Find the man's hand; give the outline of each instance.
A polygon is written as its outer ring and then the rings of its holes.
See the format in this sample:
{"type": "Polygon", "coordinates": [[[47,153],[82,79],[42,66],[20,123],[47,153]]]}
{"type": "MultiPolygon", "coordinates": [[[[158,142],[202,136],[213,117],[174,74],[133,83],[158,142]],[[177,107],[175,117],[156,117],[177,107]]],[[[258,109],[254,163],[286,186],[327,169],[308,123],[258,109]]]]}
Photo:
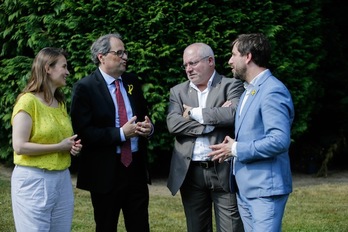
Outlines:
{"type": "Polygon", "coordinates": [[[230,107],[232,104],[233,103],[229,100],[228,100],[220,107],[230,107]]]}
{"type": "Polygon", "coordinates": [[[183,117],[187,119],[190,119],[190,115],[188,113],[193,107],[185,105],[186,104],[183,104],[184,112],[183,113],[183,117]]]}
{"type": "Polygon", "coordinates": [[[137,124],[135,124],[135,122],[137,118],[137,116],[133,116],[129,121],[122,126],[123,132],[126,138],[130,138],[132,137],[139,136],[136,133],[137,124]]]}
{"type": "Polygon", "coordinates": [[[152,125],[151,121],[148,116],[145,116],[145,120],[141,122],[137,122],[136,127],[135,133],[144,137],[148,138],[152,130],[152,125]]]}
{"type": "Polygon", "coordinates": [[[232,145],[235,141],[235,140],[228,136],[226,136],[223,142],[219,144],[213,145],[210,146],[210,147],[213,151],[207,155],[211,157],[212,157],[212,161],[218,160],[220,163],[232,156],[231,149],[232,149],[232,145]]]}

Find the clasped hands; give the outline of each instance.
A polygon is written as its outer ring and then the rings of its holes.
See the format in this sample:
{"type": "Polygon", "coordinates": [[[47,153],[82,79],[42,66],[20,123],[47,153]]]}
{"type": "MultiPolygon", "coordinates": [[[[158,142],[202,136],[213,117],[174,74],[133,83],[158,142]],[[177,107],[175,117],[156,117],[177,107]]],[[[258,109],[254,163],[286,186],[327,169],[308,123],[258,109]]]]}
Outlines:
{"type": "Polygon", "coordinates": [[[236,141],[229,136],[226,136],[223,142],[222,143],[209,146],[212,150],[213,151],[208,154],[212,159],[212,161],[218,160],[220,163],[229,158],[232,157],[232,153],[231,148],[232,150],[232,144],[236,141]]]}
{"type": "Polygon", "coordinates": [[[128,138],[135,137],[140,135],[141,136],[148,138],[152,130],[152,125],[151,121],[148,116],[145,116],[145,117],[144,121],[140,122],[136,122],[137,118],[137,116],[133,116],[129,121],[122,126],[123,131],[127,139],[128,138]]]}
{"type": "Polygon", "coordinates": [[[76,134],[68,138],[63,140],[62,143],[66,145],[64,146],[67,146],[67,148],[70,148],[70,154],[74,156],[78,156],[82,148],[81,139],[76,140],[77,136],[76,134]]]}

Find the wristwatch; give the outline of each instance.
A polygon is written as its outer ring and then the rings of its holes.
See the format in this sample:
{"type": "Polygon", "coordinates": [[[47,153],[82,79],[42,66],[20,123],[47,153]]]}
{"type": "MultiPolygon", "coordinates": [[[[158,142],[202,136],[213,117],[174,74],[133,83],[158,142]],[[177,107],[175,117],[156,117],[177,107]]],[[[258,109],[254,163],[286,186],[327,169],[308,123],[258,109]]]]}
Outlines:
{"type": "Polygon", "coordinates": [[[191,119],[192,119],[192,114],[190,109],[187,113],[188,114],[188,118],[191,119]]]}

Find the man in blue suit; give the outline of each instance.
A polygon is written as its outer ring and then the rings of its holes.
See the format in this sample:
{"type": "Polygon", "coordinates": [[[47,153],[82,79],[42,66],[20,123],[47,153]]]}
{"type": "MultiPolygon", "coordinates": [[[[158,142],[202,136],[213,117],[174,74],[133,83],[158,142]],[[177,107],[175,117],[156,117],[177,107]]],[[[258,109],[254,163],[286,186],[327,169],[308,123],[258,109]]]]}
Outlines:
{"type": "Polygon", "coordinates": [[[231,183],[236,183],[237,191],[237,199],[239,211],[243,221],[245,231],[276,232],[281,231],[282,218],[289,195],[292,191],[292,179],[288,152],[291,140],[290,136],[292,123],[294,118],[294,108],[291,96],[286,86],[273,75],[267,67],[271,54],[271,49],[267,38],[262,34],[241,34],[232,44],[232,55],[229,61],[234,77],[243,81],[246,89],[240,100],[235,119],[235,139],[227,136],[222,143],[210,146],[213,151],[209,155],[220,162],[228,158],[232,158],[231,183]]]}

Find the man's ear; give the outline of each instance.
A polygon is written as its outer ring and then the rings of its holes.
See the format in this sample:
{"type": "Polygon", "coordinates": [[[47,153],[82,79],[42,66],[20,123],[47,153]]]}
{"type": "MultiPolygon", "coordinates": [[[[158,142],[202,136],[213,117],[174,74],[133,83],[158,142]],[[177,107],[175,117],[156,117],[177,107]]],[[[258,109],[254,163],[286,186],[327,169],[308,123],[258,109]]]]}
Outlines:
{"type": "Polygon", "coordinates": [[[103,63],[104,61],[104,55],[100,53],[97,55],[97,57],[100,63],[103,63]]]}
{"type": "Polygon", "coordinates": [[[249,63],[252,59],[252,54],[250,52],[246,54],[246,63],[249,63]]]}

